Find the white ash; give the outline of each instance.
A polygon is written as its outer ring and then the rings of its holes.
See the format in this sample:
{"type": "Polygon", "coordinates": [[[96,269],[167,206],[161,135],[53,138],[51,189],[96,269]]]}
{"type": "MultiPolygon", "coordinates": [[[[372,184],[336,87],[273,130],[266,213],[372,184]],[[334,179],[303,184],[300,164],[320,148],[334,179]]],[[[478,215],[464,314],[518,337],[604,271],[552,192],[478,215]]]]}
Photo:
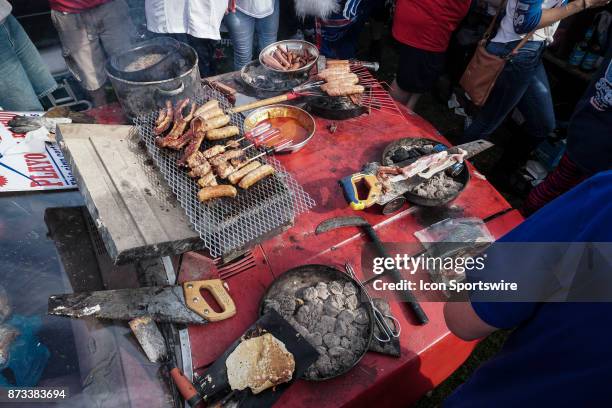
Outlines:
{"type": "Polygon", "coordinates": [[[443,171],[431,177],[428,181],[426,181],[409,189],[410,192],[424,198],[436,199],[442,199],[457,194],[463,185],[447,175],[443,171]]]}
{"type": "Polygon", "coordinates": [[[313,286],[302,289],[297,293],[297,297],[283,295],[273,299],[266,300],[264,304],[264,312],[270,308],[278,312],[308,341],[316,348],[320,355],[319,359],[307,370],[305,377],[311,379],[318,379],[332,376],[344,371],[352,366],[357,358],[363,353],[367,345],[366,337],[369,329],[369,316],[366,309],[361,305],[357,296],[358,291],[356,286],[350,282],[342,281],[333,281],[328,283],[320,282],[313,286]]]}

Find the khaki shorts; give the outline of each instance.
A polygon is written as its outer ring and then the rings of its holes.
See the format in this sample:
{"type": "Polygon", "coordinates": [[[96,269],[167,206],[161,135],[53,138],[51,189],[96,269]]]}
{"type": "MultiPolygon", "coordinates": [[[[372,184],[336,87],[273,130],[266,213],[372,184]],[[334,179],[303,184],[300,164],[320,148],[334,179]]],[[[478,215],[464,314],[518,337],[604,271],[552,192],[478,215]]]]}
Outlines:
{"type": "Polygon", "coordinates": [[[51,16],[53,23],[57,30],[62,44],[64,58],[70,71],[86,90],[92,91],[101,88],[106,81],[105,64],[108,57],[121,52],[128,48],[131,44],[134,27],[129,16],[129,10],[125,0],[113,0],[94,8],[80,13],[65,13],[52,10],[51,16]]]}

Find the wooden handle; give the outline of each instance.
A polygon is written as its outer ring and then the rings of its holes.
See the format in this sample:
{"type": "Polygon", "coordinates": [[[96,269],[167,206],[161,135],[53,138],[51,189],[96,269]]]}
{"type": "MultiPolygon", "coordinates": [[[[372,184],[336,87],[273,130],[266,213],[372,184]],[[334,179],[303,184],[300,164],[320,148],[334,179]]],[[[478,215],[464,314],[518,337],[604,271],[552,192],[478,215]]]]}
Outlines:
{"type": "Polygon", "coordinates": [[[238,113],[246,111],[260,107],[282,102],[292,99],[292,94],[286,94],[258,101],[244,105],[235,107],[229,110],[234,113],[238,113]]]}
{"type": "Polygon", "coordinates": [[[223,282],[219,279],[213,279],[207,280],[184,282],[183,287],[187,307],[205,319],[212,322],[226,319],[236,315],[236,308],[232,299],[225,289],[223,282]],[[208,290],[221,308],[222,312],[215,312],[202,296],[200,292],[203,289],[208,290]]]}

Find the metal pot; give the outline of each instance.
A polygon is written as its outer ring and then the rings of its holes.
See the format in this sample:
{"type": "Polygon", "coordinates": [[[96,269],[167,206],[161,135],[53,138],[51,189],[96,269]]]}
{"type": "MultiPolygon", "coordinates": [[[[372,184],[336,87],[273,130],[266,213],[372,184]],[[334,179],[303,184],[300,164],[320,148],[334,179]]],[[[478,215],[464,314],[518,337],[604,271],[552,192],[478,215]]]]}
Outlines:
{"type": "MultiPolygon", "coordinates": [[[[167,78],[155,81],[135,81],[122,78],[117,70],[118,67],[112,67],[110,58],[106,64],[106,71],[125,114],[131,119],[158,109],[164,105],[166,100],[174,102],[186,98],[194,99],[202,94],[201,80],[198,65],[198,56],[194,49],[186,44],[181,42],[178,53],[182,56],[176,59],[176,63],[187,65],[179,70],[180,74],[176,75],[176,67],[169,67],[167,78]]],[[[139,44],[121,55],[133,52],[142,57],[142,48],[139,44]]]]}

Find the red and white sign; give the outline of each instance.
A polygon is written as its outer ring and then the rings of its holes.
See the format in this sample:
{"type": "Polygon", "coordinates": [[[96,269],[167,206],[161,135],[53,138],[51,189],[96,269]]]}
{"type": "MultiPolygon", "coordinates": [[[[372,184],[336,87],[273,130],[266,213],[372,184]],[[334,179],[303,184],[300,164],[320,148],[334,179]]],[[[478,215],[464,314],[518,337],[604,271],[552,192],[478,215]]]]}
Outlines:
{"type": "MultiPolygon", "coordinates": [[[[44,152],[29,152],[10,154],[0,157],[0,192],[34,191],[41,190],[74,189],[78,187],[69,167],[58,145],[54,143],[45,143],[44,152]]],[[[11,132],[8,127],[8,123],[15,115],[23,115],[23,113],[0,111],[0,147],[3,142],[13,144],[14,142],[23,143],[25,135],[11,132]]],[[[34,115],[36,113],[24,113],[34,115]]]]}

